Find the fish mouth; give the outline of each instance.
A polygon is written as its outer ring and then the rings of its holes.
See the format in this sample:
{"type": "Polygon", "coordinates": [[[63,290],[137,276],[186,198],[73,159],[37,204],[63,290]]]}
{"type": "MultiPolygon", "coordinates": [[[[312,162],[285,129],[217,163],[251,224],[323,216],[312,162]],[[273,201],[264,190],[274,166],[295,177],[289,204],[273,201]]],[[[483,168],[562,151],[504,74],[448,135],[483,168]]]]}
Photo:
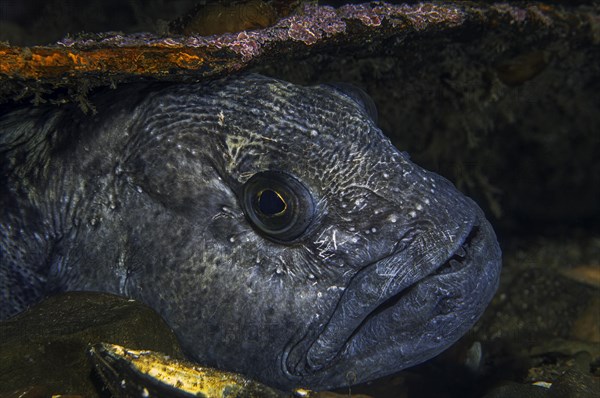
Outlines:
{"type": "Polygon", "coordinates": [[[494,232],[482,215],[473,219],[462,231],[449,250],[431,257],[438,261],[431,261],[408,254],[407,250],[399,251],[366,266],[353,277],[332,315],[317,336],[307,336],[284,355],[284,369],[288,377],[299,378],[308,386],[317,385],[332,388],[359,383],[387,375],[422,362],[438,354],[460,338],[478,319],[497,288],[501,256],[494,232]]]}

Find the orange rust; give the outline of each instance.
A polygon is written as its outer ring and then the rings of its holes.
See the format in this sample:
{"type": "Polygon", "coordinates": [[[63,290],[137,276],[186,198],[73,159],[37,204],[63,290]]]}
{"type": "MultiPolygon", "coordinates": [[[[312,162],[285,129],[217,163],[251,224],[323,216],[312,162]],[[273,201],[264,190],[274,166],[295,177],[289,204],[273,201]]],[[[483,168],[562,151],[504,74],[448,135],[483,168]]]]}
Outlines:
{"type": "Polygon", "coordinates": [[[64,66],[67,64],[71,64],[65,54],[57,53],[47,55],[39,54],[32,54],[31,59],[32,63],[40,66],[51,67],[57,67],[64,66]]]}
{"type": "Polygon", "coordinates": [[[169,70],[176,69],[194,70],[204,66],[209,62],[222,60],[220,57],[213,56],[206,49],[189,49],[156,47],[99,48],[87,50],[73,51],[73,49],[45,47],[22,48],[16,47],[2,47],[0,51],[0,74],[13,78],[28,79],[49,78],[67,76],[73,76],[83,73],[103,73],[143,75],[147,76],[164,73],[169,70]]]}
{"type": "Polygon", "coordinates": [[[188,69],[195,69],[201,66],[204,63],[205,59],[196,55],[192,55],[184,52],[179,52],[174,54],[170,54],[172,61],[180,67],[188,69]]]}
{"type": "Polygon", "coordinates": [[[68,56],[75,65],[82,65],[87,63],[86,59],[77,54],[71,53],[71,52],[67,54],[68,56]]]}

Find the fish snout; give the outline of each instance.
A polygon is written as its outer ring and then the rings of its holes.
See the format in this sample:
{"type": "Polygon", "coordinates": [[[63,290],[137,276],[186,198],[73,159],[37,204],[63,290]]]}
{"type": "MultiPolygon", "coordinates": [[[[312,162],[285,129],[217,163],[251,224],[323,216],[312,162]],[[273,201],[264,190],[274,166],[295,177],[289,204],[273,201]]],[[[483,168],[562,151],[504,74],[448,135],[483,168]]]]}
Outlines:
{"type": "Polygon", "coordinates": [[[418,233],[397,232],[397,238],[392,252],[361,267],[348,283],[329,319],[317,336],[311,336],[312,341],[299,344],[286,357],[288,361],[285,366],[289,373],[301,378],[310,386],[314,383],[319,386],[326,379],[328,388],[346,385],[345,373],[359,374],[356,383],[383,376],[420,363],[440,353],[465,334],[483,312],[496,290],[501,266],[501,253],[493,229],[477,205],[471,200],[461,195],[453,204],[460,204],[454,220],[449,210],[443,207],[430,212],[434,215],[425,220],[415,221],[421,228],[418,233]],[[370,366],[374,360],[380,364],[376,367],[370,366]]]}

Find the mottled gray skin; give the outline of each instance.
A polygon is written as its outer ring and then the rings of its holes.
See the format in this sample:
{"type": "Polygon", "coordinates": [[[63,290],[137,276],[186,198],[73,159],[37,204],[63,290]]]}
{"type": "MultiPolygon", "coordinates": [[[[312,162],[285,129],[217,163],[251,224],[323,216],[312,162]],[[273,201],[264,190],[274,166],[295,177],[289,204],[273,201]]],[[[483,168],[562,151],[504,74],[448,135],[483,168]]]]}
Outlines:
{"type": "Polygon", "coordinates": [[[106,291],[138,299],[156,309],[176,332],[186,350],[199,363],[242,373],[279,388],[307,387],[319,389],[364,382],[422,362],[444,350],[468,330],[483,311],[497,287],[501,257],[494,233],[478,206],[446,180],[415,165],[382,134],[359,101],[330,86],[301,87],[255,74],[204,84],[126,86],[91,97],[99,112],[85,117],[75,106],[9,111],[0,117],[0,153],[2,184],[0,231],[2,318],[10,317],[52,292],[71,290],[106,291]],[[291,242],[275,242],[252,225],[240,204],[243,184],[255,173],[267,170],[285,171],[306,186],[314,201],[315,217],[304,233],[291,242]]]}

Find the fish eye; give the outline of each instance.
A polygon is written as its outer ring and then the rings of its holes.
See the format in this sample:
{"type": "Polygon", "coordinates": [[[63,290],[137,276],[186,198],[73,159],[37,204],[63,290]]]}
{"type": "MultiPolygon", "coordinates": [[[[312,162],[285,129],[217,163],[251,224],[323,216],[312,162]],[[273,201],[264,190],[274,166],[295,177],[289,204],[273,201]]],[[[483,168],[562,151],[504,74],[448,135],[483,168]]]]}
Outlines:
{"type": "Polygon", "coordinates": [[[314,218],[314,204],[312,196],[307,188],[296,178],[286,173],[277,171],[263,171],[254,175],[244,184],[242,194],[242,207],[251,224],[261,233],[274,240],[281,242],[288,242],[298,238],[304,233],[314,218]]]}

